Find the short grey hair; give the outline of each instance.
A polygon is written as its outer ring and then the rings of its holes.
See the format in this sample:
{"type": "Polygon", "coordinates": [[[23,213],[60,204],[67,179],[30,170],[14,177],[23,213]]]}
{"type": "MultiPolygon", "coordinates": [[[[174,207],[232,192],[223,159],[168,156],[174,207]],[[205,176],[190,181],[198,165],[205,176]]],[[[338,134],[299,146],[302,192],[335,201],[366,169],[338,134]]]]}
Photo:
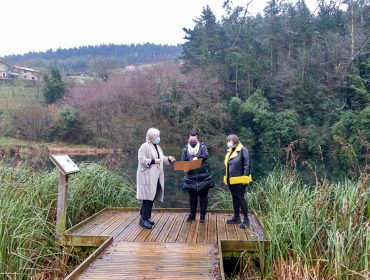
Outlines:
{"type": "Polygon", "coordinates": [[[240,142],[240,141],[237,135],[233,134],[232,134],[228,136],[227,136],[226,140],[229,141],[233,141],[234,145],[238,145],[240,142]]]}
{"type": "Polygon", "coordinates": [[[160,135],[160,131],[158,129],[154,128],[149,128],[146,135],[146,141],[149,142],[154,142],[155,138],[159,137],[160,135]]]}

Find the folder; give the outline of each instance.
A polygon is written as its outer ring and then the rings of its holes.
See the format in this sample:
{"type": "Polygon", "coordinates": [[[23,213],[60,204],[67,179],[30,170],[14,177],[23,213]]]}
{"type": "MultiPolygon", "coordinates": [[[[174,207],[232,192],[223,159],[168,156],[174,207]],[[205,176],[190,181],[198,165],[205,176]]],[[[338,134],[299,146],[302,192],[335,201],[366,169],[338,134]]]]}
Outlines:
{"type": "Polygon", "coordinates": [[[196,169],[200,167],[202,162],[202,159],[196,159],[198,160],[186,161],[176,161],[174,164],[174,170],[177,171],[183,171],[196,169]]]}

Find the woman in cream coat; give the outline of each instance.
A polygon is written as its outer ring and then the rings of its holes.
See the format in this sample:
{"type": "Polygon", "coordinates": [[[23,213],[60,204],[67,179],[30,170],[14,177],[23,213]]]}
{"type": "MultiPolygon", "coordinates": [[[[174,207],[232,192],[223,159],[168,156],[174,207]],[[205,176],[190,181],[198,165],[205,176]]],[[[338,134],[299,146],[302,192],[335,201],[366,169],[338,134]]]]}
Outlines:
{"type": "Polygon", "coordinates": [[[138,152],[137,186],[137,199],[142,201],[141,212],[140,211],[141,216],[139,224],[145,228],[151,229],[155,222],[151,218],[151,214],[154,201],[155,200],[163,202],[164,192],[164,179],[163,164],[169,165],[170,163],[175,161],[175,158],[171,156],[164,156],[162,149],[159,145],[160,141],[160,131],[155,128],[150,128],[147,133],[146,138],[146,142],[141,145],[138,152]]]}

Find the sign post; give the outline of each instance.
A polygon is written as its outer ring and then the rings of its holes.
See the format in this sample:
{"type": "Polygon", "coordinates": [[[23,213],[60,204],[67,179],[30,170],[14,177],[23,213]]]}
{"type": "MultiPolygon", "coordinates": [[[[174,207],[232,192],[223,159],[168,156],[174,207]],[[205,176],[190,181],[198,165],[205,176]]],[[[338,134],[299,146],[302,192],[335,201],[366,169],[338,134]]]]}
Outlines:
{"type": "Polygon", "coordinates": [[[57,212],[56,229],[57,235],[62,234],[67,228],[67,205],[68,183],[68,178],[70,174],[76,173],[80,171],[76,164],[72,160],[68,155],[50,155],[50,159],[59,170],[60,171],[59,180],[58,193],[57,212]]]}

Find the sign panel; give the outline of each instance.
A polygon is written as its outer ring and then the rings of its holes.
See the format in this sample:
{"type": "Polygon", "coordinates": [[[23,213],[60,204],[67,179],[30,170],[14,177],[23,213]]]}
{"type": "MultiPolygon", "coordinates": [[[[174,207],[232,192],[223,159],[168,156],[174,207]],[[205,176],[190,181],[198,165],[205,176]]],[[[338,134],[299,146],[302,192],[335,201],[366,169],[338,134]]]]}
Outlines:
{"type": "Polygon", "coordinates": [[[50,158],[57,167],[66,175],[76,173],[80,171],[78,167],[72,160],[68,155],[51,155],[50,158]]]}
{"type": "Polygon", "coordinates": [[[174,164],[174,170],[177,171],[186,171],[196,169],[200,167],[202,162],[202,159],[197,159],[199,160],[187,161],[176,161],[174,164]]]}

